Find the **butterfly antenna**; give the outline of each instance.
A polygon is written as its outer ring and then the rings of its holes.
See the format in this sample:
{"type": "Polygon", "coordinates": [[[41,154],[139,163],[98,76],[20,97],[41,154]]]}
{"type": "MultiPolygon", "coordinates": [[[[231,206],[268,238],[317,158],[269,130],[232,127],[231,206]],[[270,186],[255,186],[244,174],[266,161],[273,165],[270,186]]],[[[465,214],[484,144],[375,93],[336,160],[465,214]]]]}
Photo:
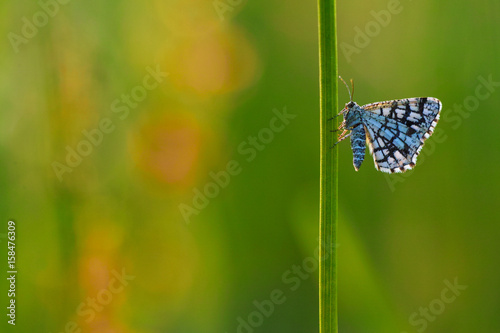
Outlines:
{"type": "MultiPolygon", "coordinates": [[[[349,87],[345,81],[340,75],[339,77],[345,85],[349,93],[351,102],[353,101],[351,91],[349,87]]],[[[351,82],[352,84],[352,80],[351,78],[351,82]]]]}
{"type": "Polygon", "coordinates": [[[352,93],[351,97],[351,101],[353,101],[354,91],[354,84],[353,79],[351,79],[352,93]]]}

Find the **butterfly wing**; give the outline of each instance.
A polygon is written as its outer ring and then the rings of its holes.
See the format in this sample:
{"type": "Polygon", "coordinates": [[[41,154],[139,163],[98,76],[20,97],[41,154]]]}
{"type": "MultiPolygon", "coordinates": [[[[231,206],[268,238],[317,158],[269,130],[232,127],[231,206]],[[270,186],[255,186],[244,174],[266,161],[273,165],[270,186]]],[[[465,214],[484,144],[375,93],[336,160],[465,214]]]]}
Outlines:
{"type": "Polygon", "coordinates": [[[416,154],[411,154],[408,149],[406,150],[398,146],[402,141],[392,131],[383,129],[377,131],[377,126],[374,126],[372,122],[368,121],[365,127],[367,134],[367,143],[374,160],[375,167],[379,170],[387,173],[402,172],[412,168],[415,164],[416,160],[416,154]]]}
{"type": "Polygon", "coordinates": [[[442,105],[438,99],[430,97],[423,97],[373,103],[361,107],[365,112],[363,118],[364,124],[367,134],[367,143],[373,156],[375,165],[378,170],[389,173],[402,172],[411,169],[415,166],[416,159],[425,141],[433,132],[438,121],[442,105]]]}

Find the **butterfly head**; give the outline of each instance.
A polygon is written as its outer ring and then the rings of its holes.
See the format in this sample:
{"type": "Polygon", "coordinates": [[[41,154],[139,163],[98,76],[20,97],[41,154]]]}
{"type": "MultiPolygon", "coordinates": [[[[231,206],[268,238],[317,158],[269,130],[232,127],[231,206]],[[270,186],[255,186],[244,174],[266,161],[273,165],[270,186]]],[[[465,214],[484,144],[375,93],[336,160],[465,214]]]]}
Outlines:
{"type": "Polygon", "coordinates": [[[345,104],[345,109],[349,110],[350,109],[355,108],[353,107],[357,106],[357,103],[352,101],[349,102],[345,104]]]}

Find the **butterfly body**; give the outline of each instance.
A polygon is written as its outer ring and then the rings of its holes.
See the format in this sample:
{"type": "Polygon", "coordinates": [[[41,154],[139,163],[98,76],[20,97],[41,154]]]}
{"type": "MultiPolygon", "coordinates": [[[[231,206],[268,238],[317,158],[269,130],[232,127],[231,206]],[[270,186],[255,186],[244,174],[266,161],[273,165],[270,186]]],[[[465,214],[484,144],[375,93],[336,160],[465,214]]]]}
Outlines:
{"type": "Polygon", "coordinates": [[[419,153],[425,141],[432,133],[439,119],[439,115],[442,105],[438,99],[431,97],[421,97],[373,103],[361,106],[351,100],[340,113],[344,115],[344,120],[339,129],[345,130],[340,137],[339,142],[351,135],[351,148],[353,152],[353,164],[357,172],[364,159],[366,142],[374,159],[375,167],[381,171],[391,173],[404,172],[414,167],[419,153]]]}
{"type": "Polygon", "coordinates": [[[351,134],[352,132],[351,139],[351,148],[353,152],[353,164],[357,172],[364,160],[366,145],[365,141],[366,139],[366,133],[363,125],[361,124],[353,128],[351,134]]]}

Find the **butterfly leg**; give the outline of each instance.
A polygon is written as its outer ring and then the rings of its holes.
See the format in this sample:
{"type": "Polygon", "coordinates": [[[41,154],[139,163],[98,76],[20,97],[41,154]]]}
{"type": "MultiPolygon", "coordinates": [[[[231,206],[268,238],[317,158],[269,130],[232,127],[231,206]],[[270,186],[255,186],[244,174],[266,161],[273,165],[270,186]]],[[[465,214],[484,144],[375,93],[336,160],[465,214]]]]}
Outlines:
{"type": "Polygon", "coordinates": [[[343,121],[339,126],[337,129],[333,130],[330,131],[332,132],[337,132],[344,129],[345,131],[345,121],[343,121]]]}
{"type": "Polygon", "coordinates": [[[341,110],[338,114],[333,117],[327,120],[332,120],[339,116],[344,114],[346,111],[346,109],[342,109],[344,110],[341,110]]]}
{"type": "Polygon", "coordinates": [[[350,136],[351,136],[352,132],[351,132],[347,134],[345,134],[349,131],[346,129],[344,129],[343,133],[339,136],[338,141],[331,147],[333,148],[338,144],[350,136]]]}

